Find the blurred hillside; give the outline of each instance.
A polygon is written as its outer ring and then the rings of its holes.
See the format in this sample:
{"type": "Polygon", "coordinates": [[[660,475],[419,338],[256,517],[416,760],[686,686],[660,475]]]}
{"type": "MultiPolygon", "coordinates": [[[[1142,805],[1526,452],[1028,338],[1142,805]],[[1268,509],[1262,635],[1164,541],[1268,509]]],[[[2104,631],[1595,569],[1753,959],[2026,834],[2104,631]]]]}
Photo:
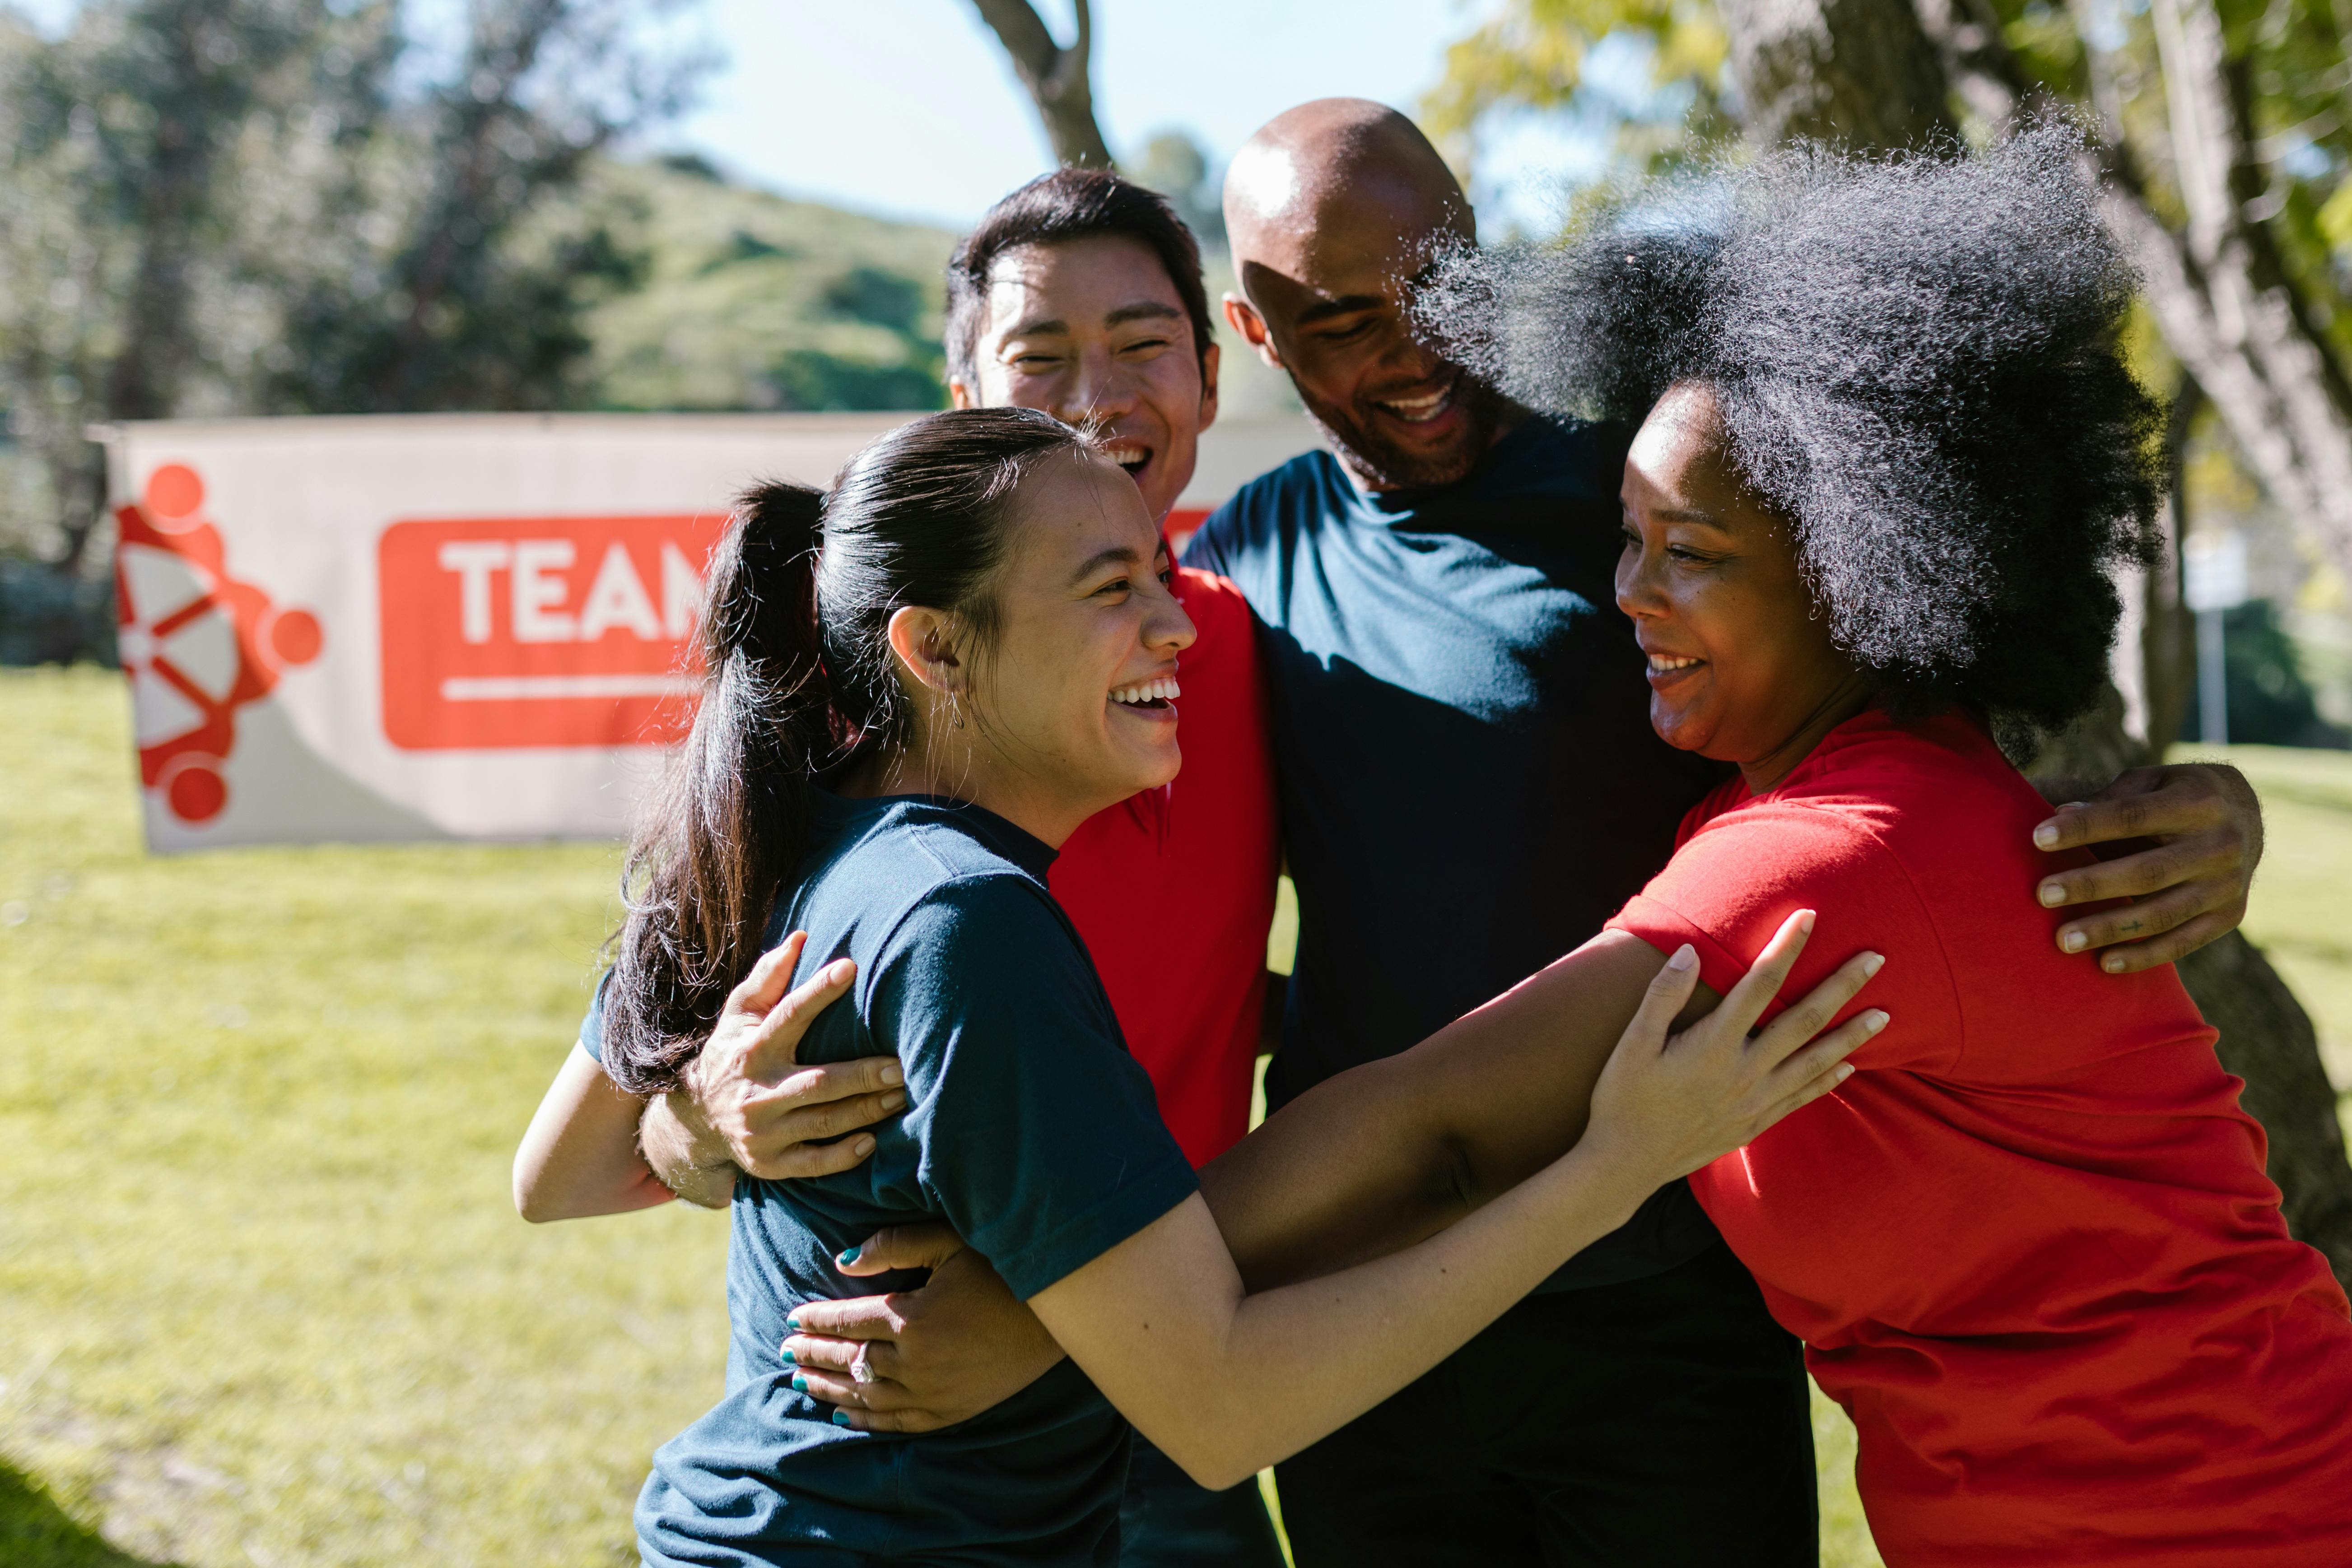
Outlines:
{"type": "MultiPolygon", "coordinates": [[[[583,379],[583,402],[614,410],[746,410],[927,409],[945,406],[941,348],[945,265],[959,237],[946,230],[833,208],[735,184],[694,157],[640,163],[601,161],[587,172],[576,195],[550,221],[604,231],[635,263],[629,286],[608,292],[583,312],[579,324],[591,343],[583,379]]],[[[1286,381],[1260,364],[1222,331],[1223,411],[1240,416],[1297,407],[1286,381]]],[[[1232,283],[1230,263],[1220,249],[1204,258],[1212,308],[1232,283]]]]}
{"type": "Polygon", "coordinates": [[[602,162],[589,172],[574,202],[639,258],[635,285],[591,305],[580,322],[591,343],[586,376],[590,402],[625,410],[929,409],[946,404],[940,376],[941,276],[956,237],[946,231],[845,212],[728,184],[698,159],[679,158],[647,163],[602,162]]]}

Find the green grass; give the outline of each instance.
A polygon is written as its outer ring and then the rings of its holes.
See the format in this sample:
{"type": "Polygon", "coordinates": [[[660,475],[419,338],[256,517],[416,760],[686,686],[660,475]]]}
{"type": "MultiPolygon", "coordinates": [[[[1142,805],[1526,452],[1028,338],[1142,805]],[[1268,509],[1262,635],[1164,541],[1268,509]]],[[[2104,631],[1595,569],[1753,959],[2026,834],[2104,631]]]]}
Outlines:
{"type": "Polygon", "coordinates": [[[612,912],[613,849],[576,846],[266,850],[152,860],[138,841],[125,697],[115,677],[79,670],[0,673],[0,1458],[27,1479],[0,1487],[0,1556],[16,1564],[102,1562],[77,1544],[31,1547],[64,1516],[140,1557],[191,1563],[582,1563],[634,1561],[626,1510],[652,1447],[712,1401],[724,1366],[723,1225],[674,1209],[606,1225],[527,1228],[508,1204],[513,1142],[577,1025],[596,944],[612,912]]]}
{"type": "MultiPolygon", "coordinates": [[[[14,1568],[276,1568],[276,1564],[581,1564],[632,1561],[628,1509],[651,1450],[719,1392],[724,1358],[723,1224],[674,1207],[608,1222],[529,1228],[510,1213],[507,1173],[513,1143],[573,1031],[613,902],[614,849],[578,845],[252,850],[151,859],[139,843],[126,698],[117,677],[84,670],[0,671],[0,1560],[14,1568]]],[[[2352,1041],[2352,757],[2241,750],[2270,804],[2271,852],[2250,922],[2320,1016],[2340,1068],[2352,1041]]],[[[1817,1409],[1829,1568],[1875,1563],[1850,1486],[1851,1429],[1827,1406],[1817,1409]]]]}

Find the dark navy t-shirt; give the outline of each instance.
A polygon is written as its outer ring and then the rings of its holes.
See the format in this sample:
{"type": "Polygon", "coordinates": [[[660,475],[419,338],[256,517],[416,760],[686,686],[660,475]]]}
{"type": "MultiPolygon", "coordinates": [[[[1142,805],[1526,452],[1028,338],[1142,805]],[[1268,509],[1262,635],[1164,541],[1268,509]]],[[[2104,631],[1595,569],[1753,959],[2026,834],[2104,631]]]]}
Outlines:
{"type": "MultiPolygon", "coordinates": [[[[793,1306],[843,1292],[832,1257],[884,1226],[933,1219],[951,1224],[1024,1300],[1160,1217],[1197,1190],[1191,1166],[1160,1119],[1148,1077],[1130,1056],[1087,952],[1045,884],[1054,851],[1008,822],[977,807],[909,796],[860,801],[821,795],[802,881],[772,921],[771,942],[797,928],[811,933],[793,984],[842,955],[860,965],[853,996],[818,1015],[798,1057],[814,1064],[895,1053],[907,1071],[908,1110],[875,1129],[876,1152],[847,1173],[781,1182],[738,1178],[729,1268],[730,1340],[725,1399],[657,1453],[635,1516],[646,1563],[846,1563],[897,1555],[971,1563],[1111,1563],[1130,1430],[1083,1374],[1067,1360],[1012,1399],[961,1425],[917,1437],[860,1433],[832,1424],[830,1407],[793,1391],[779,1349],[793,1306]]],[[[860,1293],[910,1287],[919,1279],[887,1275],[855,1281],[860,1293]]],[[[602,1020],[593,1008],[582,1041],[594,1048],[602,1020]]]]}
{"type": "MultiPolygon", "coordinates": [[[[1724,776],[1721,766],[1667,746],[1649,726],[1643,658],[1613,597],[1625,433],[1532,419],[1499,441],[1463,481],[1422,490],[1365,495],[1328,452],[1304,454],[1250,483],[1207,520],[1188,546],[1185,563],[1230,577],[1257,616],[1271,701],[1286,858],[1299,900],[1299,937],[1281,1046],[1266,1075],[1267,1100],[1277,1107],[1333,1073],[1405,1049],[1589,940],[1670,858],[1681,816],[1724,776]]],[[[1683,1183],[1654,1198],[1627,1227],[1580,1254],[1546,1289],[1643,1278],[1689,1259],[1717,1238],[1683,1183]]]]}

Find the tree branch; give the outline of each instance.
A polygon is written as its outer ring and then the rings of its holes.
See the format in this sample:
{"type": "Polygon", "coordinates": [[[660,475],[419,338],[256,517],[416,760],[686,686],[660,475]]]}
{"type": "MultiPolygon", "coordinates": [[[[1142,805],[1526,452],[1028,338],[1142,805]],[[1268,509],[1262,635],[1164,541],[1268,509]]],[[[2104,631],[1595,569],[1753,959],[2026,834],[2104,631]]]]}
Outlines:
{"type": "Polygon", "coordinates": [[[1109,168],[1115,166],[1092,110],[1090,80],[1091,22],[1088,0],[1074,0],[1076,28],[1074,43],[1066,48],[1058,46],[1029,0],[971,0],[976,10],[998,37],[1036,109],[1056,160],[1062,164],[1109,168]]]}

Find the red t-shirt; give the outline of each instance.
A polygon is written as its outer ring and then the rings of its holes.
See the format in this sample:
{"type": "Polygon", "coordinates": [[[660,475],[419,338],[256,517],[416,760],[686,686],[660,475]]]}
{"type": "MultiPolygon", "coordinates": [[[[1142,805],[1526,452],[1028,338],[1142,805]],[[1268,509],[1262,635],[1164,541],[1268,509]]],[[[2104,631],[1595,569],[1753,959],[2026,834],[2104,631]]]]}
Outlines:
{"type": "Polygon", "coordinates": [[[1130,1049],[1153,1081],[1163,1119],[1196,1168],[1224,1151],[1246,1132],[1264,992],[1265,960],[1278,869],[1278,834],[1257,654],[1249,611],[1237,588],[1222,577],[1179,567],[1174,591],[1197,626],[1197,640],[1179,658],[1181,773],[1168,787],[1139,795],[1090,818],[1068,839],[1050,871],[1050,885],[1090,951],[1130,1049]]]}
{"type": "Polygon", "coordinates": [[[1794,998],[1865,946],[1886,954],[1886,967],[1853,1005],[1887,1008],[1890,1026],[1853,1058],[1860,1069],[1843,1087],[1690,1178],[1700,1201],[1759,1283],[1778,1321],[1805,1341],[1812,1374],[1858,1426],[1858,1485],[1878,1546],[1890,1566],[2128,1563],[2139,1568],[2352,1564],[2352,1332],[2346,1300],[2318,1254],[2288,1237],[2263,1164],[2265,1139],[2212,1052],[2213,1037],[2170,968],[2116,977],[2053,945],[2063,912],[2040,909],[2032,891],[2055,861],[2030,842],[2047,808],[1974,722],[1955,714],[1906,725],[1873,711],[1840,726],[1775,791],[1751,798],[1736,780],[1692,811],[1672,863],[1611,922],[1665,952],[1691,942],[1710,986],[1727,992],[1790,912],[1817,909],[1817,931],[1785,993],[1794,998]]]}

